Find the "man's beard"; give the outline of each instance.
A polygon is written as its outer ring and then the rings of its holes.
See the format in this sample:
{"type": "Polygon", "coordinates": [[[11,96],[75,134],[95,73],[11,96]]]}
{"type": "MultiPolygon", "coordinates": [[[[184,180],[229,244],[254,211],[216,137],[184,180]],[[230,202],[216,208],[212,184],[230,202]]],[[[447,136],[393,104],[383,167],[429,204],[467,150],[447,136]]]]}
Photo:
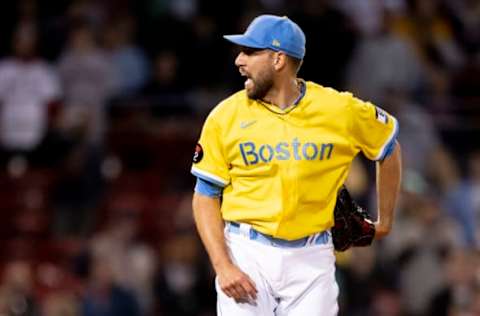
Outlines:
{"type": "Polygon", "coordinates": [[[270,72],[266,71],[258,75],[258,78],[255,79],[251,78],[250,79],[253,83],[253,88],[251,89],[247,89],[247,94],[249,98],[257,100],[258,99],[263,99],[272,87],[273,85],[273,74],[270,72]]]}

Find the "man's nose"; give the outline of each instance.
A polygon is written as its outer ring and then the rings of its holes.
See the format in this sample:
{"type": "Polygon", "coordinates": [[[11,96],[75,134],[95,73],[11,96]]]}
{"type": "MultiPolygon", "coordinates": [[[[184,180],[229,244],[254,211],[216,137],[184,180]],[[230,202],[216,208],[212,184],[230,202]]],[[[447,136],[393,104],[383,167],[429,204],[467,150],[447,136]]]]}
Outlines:
{"type": "Polygon", "coordinates": [[[245,54],[242,52],[240,52],[237,56],[235,60],[235,64],[237,67],[244,66],[245,64],[245,54]]]}

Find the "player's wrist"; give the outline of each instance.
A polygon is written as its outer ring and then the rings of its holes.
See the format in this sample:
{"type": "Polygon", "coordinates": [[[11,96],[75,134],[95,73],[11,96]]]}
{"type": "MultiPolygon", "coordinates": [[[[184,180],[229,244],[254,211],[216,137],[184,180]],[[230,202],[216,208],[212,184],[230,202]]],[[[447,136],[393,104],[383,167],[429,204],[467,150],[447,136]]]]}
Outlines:
{"type": "Polygon", "coordinates": [[[385,223],[378,221],[374,223],[375,227],[375,239],[380,239],[384,237],[390,233],[392,228],[392,227],[391,223],[385,223]]]}
{"type": "Polygon", "coordinates": [[[224,270],[227,269],[233,265],[232,260],[231,262],[230,258],[219,258],[216,260],[211,262],[216,273],[218,274],[219,272],[224,270]]]}
{"type": "Polygon", "coordinates": [[[383,211],[385,212],[383,212],[379,210],[377,211],[378,215],[377,220],[375,223],[375,225],[383,229],[387,229],[389,230],[392,228],[393,224],[393,218],[387,214],[392,213],[390,212],[383,211]]]}
{"type": "Polygon", "coordinates": [[[390,222],[382,221],[378,220],[378,221],[374,223],[376,228],[383,230],[391,230],[392,226],[392,223],[390,222]]]}

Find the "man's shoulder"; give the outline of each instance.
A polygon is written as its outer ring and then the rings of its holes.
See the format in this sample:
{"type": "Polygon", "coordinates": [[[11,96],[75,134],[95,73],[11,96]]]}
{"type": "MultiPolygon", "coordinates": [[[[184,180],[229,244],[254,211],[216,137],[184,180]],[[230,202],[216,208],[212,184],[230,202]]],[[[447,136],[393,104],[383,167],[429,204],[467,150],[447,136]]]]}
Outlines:
{"type": "Polygon", "coordinates": [[[312,93],[312,94],[320,96],[331,97],[336,97],[345,98],[352,97],[352,93],[347,91],[341,91],[334,88],[321,85],[312,81],[306,81],[307,87],[307,91],[313,92],[312,93]]]}
{"type": "Polygon", "coordinates": [[[231,116],[237,109],[246,104],[249,100],[246,95],[245,90],[240,90],[219,102],[212,110],[209,115],[211,117],[216,117],[220,118],[226,116],[231,116]]]}
{"type": "Polygon", "coordinates": [[[348,105],[354,98],[353,94],[347,91],[339,91],[334,88],[330,87],[326,87],[311,81],[307,81],[307,88],[308,98],[313,101],[317,102],[321,105],[325,104],[329,104],[329,109],[334,109],[331,107],[342,108],[348,105]]]}
{"type": "Polygon", "coordinates": [[[219,106],[238,106],[243,104],[249,100],[247,96],[246,91],[243,89],[232,94],[219,103],[219,106]]]}

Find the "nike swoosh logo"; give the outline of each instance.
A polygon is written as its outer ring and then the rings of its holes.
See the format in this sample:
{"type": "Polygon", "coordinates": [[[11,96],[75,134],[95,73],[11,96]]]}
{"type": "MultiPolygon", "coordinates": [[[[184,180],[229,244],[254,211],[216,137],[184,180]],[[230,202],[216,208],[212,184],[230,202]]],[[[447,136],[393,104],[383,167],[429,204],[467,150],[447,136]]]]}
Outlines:
{"type": "Polygon", "coordinates": [[[252,125],[256,123],[258,121],[254,120],[252,121],[245,121],[240,123],[240,127],[243,129],[247,128],[252,125]]]}

